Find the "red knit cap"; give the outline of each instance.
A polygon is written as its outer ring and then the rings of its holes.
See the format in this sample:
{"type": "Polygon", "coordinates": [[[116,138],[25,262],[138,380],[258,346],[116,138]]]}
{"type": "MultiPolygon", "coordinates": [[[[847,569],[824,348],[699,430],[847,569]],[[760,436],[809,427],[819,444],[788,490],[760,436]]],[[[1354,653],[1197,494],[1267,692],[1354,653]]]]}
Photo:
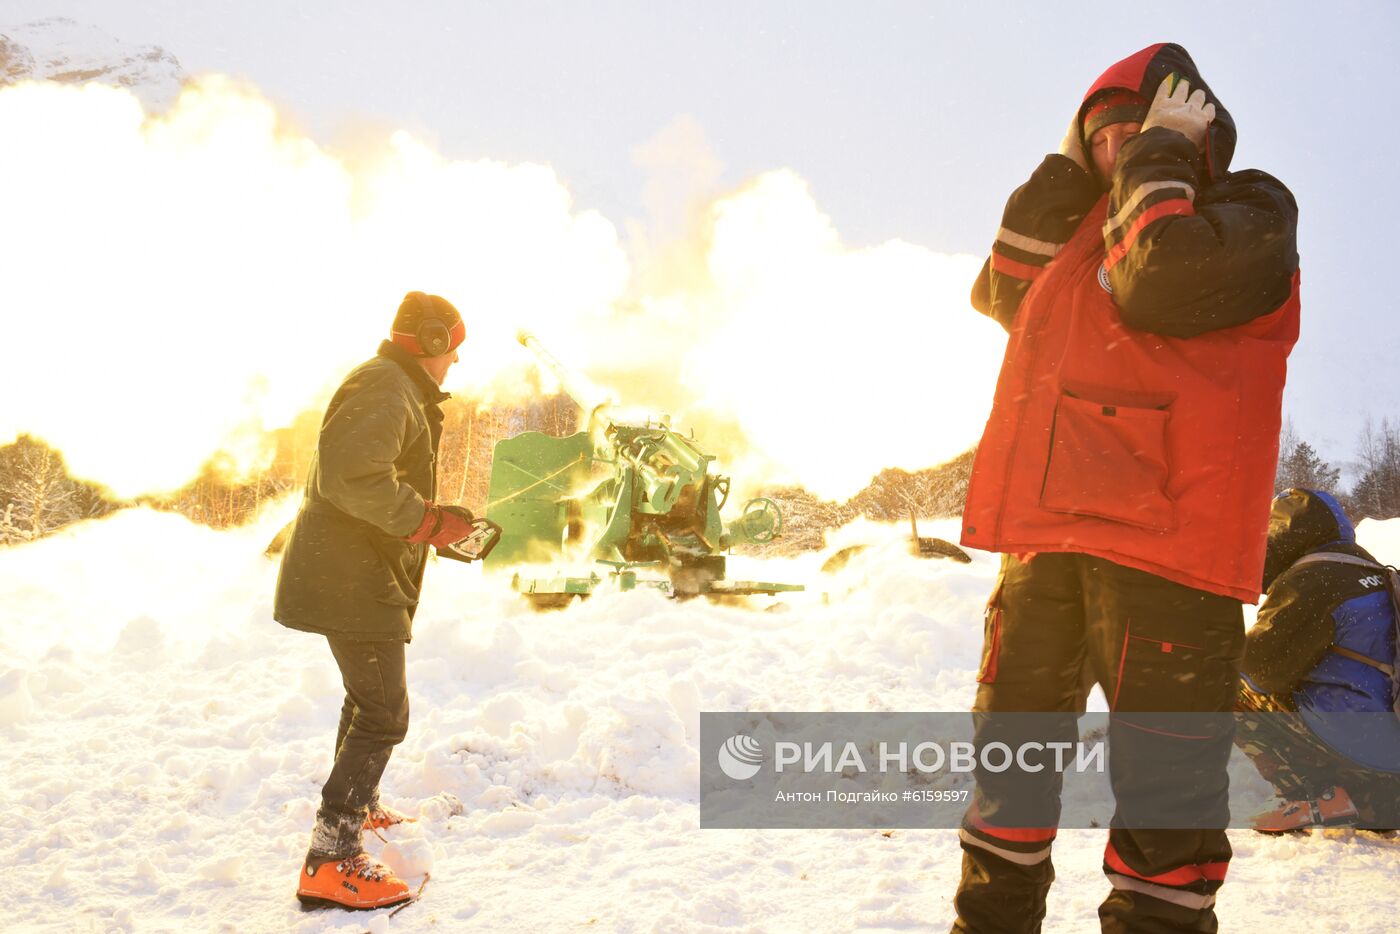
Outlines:
{"type": "Polygon", "coordinates": [[[1148,101],[1135,92],[1123,89],[1106,89],[1095,96],[1085,110],[1082,122],[1083,130],[1082,135],[1087,144],[1096,131],[1110,125],[1121,123],[1140,123],[1145,119],[1148,109],[1148,101]]]}
{"type": "Polygon", "coordinates": [[[455,307],[441,296],[414,291],[406,295],[398,310],[391,329],[391,340],[407,349],[417,357],[437,356],[451,351],[463,343],[466,335],[464,323],[455,307]]]}

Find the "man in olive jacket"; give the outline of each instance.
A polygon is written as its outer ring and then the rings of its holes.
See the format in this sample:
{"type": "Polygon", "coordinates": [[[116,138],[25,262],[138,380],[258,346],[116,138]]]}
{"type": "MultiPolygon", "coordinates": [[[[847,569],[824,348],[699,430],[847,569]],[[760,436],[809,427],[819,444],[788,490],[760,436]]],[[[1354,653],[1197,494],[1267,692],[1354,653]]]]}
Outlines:
{"type": "Polygon", "coordinates": [[[286,627],[325,636],[342,674],[346,693],[337,734],[334,765],[326,783],[298,893],[303,902],[372,909],[408,899],[408,888],[362,851],[361,830],[396,823],[404,817],[378,805],[378,784],[393,749],[406,735],[409,714],[404,657],[431,543],[442,548],[467,536],[472,516],[460,507],[435,505],[437,450],[443,422],[441,385],[466,334],[457,309],[439,296],[410,291],[397,312],[389,341],[382,342],[375,357],[352,370],[334,395],[324,415],[303,501],[284,552],[276,590],[274,618],[286,627]]]}

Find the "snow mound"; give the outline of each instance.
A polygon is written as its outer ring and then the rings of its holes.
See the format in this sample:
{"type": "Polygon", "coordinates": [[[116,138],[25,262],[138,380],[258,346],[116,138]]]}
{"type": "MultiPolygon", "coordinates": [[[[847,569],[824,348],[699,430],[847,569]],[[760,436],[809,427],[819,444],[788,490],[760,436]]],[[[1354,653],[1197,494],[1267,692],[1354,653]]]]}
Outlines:
{"type": "MultiPolygon", "coordinates": [[[[964,710],[972,700],[985,601],[998,565],[996,556],[974,553],[972,564],[911,558],[904,527],[844,529],[824,553],[770,561],[734,559],[734,577],[806,582],[809,591],[739,606],[667,601],[651,591],[606,592],[564,611],[535,614],[502,581],[450,561],[433,563],[407,655],[413,721],[382,782],[385,803],[420,817],[365,843],[414,886],[431,872],[424,902],[393,918],[301,915],[291,894],[331,756],[343,691],[324,639],[280,628],[270,617],[277,565],[262,552],[295,503],[277,505],[250,527],[217,533],[168,514],[133,509],[0,552],[0,737],[8,752],[1,769],[0,853],[23,895],[6,909],[8,928],[351,931],[538,930],[696,931],[946,927],[960,859],[954,831],[732,832],[697,830],[698,721],[701,710],[964,710]],[[833,574],[818,570],[831,551],[858,537],[870,545],[833,574]]],[[[1260,841],[1236,834],[1241,853],[1221,898],[1222,926],[1241,932],[1286,929],[1256,907],[1290,901],[1300,877],[1331,878],[1335,860],[1347,859],[1347,881],[1311,892],[1309,911],[1351,918],[1382,917],[1400,855],[1359,840],[1260,841]]],[[[1101,832],[1068,830],[1060,836],[1047,931],[1081,931],[1103,893],[1101,832]]],[[[921,534],[956,537],[956,523],[929,523],[921,534]]],[[[1392,535],[1390,525],[1363,523],[1362,536],[1392,535]]]]}
{"type": "Polygon", "coordinates": [[[1380,561],[1393,566],[1400,565],[1400,518],[1386,520],[1364,519],[1356,525],[1356,535],[1358,543],[1380,561]]]}

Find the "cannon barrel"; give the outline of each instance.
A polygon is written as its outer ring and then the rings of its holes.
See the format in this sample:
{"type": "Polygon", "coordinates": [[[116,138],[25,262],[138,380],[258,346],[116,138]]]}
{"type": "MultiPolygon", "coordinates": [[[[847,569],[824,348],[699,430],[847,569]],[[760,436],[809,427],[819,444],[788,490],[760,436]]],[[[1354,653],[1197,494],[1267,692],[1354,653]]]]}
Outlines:
{"type": "MultiPolygon", "coordinates": [[[[709,472],[713,459],[694,440],[673,430],[666,416],[656,420],[619,407],[587,378],[566,368],[531,332],[521,330],[516,338],[555,378],[588,419],[586,429],[563,439],[531,431],[497,442],[493,459],[487,515],[503,527],[503,545],[493,550],[489,563],[502,568],[521,561],[538,563],[576,548],[613,567],[623,590],[638,586],[636,567],[661,566],[668,579],[644,582],[676,595],[773,593],[801,589],[800,585],[725,580],[726,553],[732,544],[766,544],[782,531],[781,513],[776,503],[765,499],[750,500],[739,517],[726,525],[720,515],[729,497],[730,479],[709,472]]],[[[516,588],[544,601],[589,593],[602,579],[590,571],[588,577],[516,578],[516,588]]]]}
{"type": "Polygon", "coordinates": [[[552,372],[563,390],[580,408],[587,418],[588,425],[592,427],[597,423],[603,428],[612,422],[607,412],[613,404],[600,390],[584,377],[569,370],[529,331],[522,330],[517,333],[517,339],[520,344],[530,350],[543,365],[552,372]]]}

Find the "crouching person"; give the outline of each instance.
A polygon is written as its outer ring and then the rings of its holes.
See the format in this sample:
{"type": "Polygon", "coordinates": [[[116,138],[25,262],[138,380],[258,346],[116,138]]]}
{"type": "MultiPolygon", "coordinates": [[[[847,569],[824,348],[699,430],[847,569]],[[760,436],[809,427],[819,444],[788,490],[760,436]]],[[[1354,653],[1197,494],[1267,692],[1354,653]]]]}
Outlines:
{"type": "Polygon", "coordinates": [[[472,516],[460,507],[435,505],[437,451],[443,424],[441,385],[466,334],[457,310],[442,297],[411,291],[394,318],[390,340],[382,342],[376,356],[354,369],[335,393],[324,416],[301,507],[286,545],[277,585],[274,616],[284,627],[324,635],[340,670],[346,694],[336,735],[334,763],[327,781],[296,894],[304,905],[373,909],[409,900],[408,885],[362,849],[362,830],[395,824],[405,817],[379,804],[378,785],[394,747],[405,738],[410,717],[404,657],[431,543],[441,549],[469,535],[472,516]]]}
{"type": "Polygon", "coordinates": [[[1243,717],[1235,740],[1286,803],[1275,811],[1255,816],[1254,827],[1261,832],[1280,833],[1317,825],[1346,824],[1374,828],[1400,828],[1400,718],[1395,714],[1396,608],[1388,571],[1355,541],[1353,527],[1338,503],[1325,492],[1296,488],[1279,495],[1272,504],[1264,582],[1266,594],[1254,627],[1248,632],[1237,706],[1250,715],[1243,717]]]}

